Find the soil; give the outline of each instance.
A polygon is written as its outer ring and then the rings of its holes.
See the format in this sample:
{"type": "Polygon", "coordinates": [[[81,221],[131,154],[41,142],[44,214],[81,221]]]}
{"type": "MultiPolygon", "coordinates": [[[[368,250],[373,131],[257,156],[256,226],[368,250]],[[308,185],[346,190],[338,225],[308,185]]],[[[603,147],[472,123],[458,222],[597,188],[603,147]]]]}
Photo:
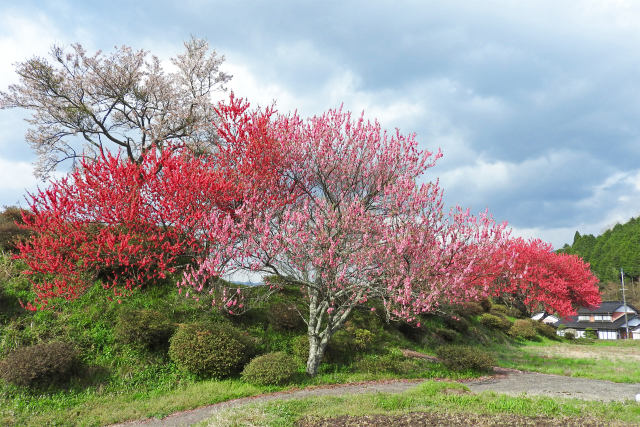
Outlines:
{"type": "MultiPolygon", "coordinates": [[[[495,367],[494,375],[464,382],[473,393],[487,391],[514,395],[529,394],[590,400],[613,401],[633,400],[640,391],[640,384],[624,384],[605,381],[526,372],[495,367]]],[[[400,393],[418,384],[422,380],[394,380],[390,381],[366,382],[341,385],[320,386],[274,393],[233,400],[174,414],[162,419],[151,419],[131,421],[118,426],[182,426],[194,424],[211,417],[219,410],[257,402],[301,398],[312,396],[376,393],[400,393]]],[[[568,419],[558,424],[561,420],[542,417],[519,417],[515,415],[490,416],[469,414],[468,415],[435,413],[413,413],[399,416],[374,415],[363,417],[346,417],[306,419],[301,421],[301,426],[408,425],[440,425],[444,426],[471,425],[483,426],[488,425],[544,426],[551,425],[590,426],[605,425],[591,419],[568,419]]]]}
{"type": "Polygon", "coordinates": [[[559,426],[576,427],[580,426],[601,427],[621,426],[626,424],[618,424],[590,418],[570,418],[528,417],[510,414],[491,415],[461,413],[415,412],[401,415],[385,415],[381,414],[362,416],[344,416],[325,418],[304,418],[296,425],[300,427],[337,427],[398,426],[402,427],[425,426],[460,427],[475,426],[533,426],[540,427],[545,426],[554,427],[559,426]]]}

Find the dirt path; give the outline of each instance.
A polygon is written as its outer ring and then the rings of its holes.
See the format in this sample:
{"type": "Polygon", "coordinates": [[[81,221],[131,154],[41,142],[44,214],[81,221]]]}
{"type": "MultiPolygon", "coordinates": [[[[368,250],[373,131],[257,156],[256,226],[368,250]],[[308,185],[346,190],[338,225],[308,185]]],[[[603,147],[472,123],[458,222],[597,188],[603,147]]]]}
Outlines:
{"type": "MultiPolygon", "coordinates": [[[[554,397],[576,398],[588,400],[615,401],[633,400],[640,391],[640,384],[622,384],[605,381],[526,372],[496,368],[495,376],[465,382],[472,392],[492,391],[505,394],[518,395],[524,393],[531,395],[544,395],[554,397]]],[[[218,410],[256,402],[302,398],[313,396],[376,393],[398,393],[408,390],[421,382],[421,380],[396,380],[392,381],[373,382],[316,387],[237,399],[173,414],[163,419],[150,419],[126,422],[115,426],[187,426],[212,417],[218,410]]]]}

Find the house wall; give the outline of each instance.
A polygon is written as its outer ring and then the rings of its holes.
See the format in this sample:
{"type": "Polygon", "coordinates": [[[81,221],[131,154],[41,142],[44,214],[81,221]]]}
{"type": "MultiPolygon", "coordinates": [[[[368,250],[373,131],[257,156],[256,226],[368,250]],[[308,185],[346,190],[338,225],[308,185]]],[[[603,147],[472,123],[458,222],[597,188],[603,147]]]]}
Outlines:
{"type": "Polygon", "coordinates": [[[614,340],[618,339],[618,335],[617,331],[613,330],[598,330],[598,337],[599,339],[608,340],[614,340]]]}

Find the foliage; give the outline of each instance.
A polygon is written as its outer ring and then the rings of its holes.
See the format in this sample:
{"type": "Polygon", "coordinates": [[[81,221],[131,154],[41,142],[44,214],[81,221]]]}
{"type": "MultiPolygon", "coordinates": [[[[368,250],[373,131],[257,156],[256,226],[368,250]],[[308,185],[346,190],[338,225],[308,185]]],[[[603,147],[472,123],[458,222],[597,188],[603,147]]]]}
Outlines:
{"type": "MultiPolygon", "coordinates": [[[[221,142],[213,155],[194,156],[180,146],[169,146],[160,152],[150,151],[137,162],[122,159],[109,153],[103,153],[97,160],[83,159],[67,178],[51,182],[49,188],[31,196],[30,207],[34,214],[25,220],[28,229],[35,233],[27,242],[20,244],[18,257],[27,263],[34,277],[33,286],[36,298],[26,306],[32,310],[45,308],[54,298],[75,299],[99,279],[105,288],[111,288],[116,299],[130,294],[133,289],[164,281],[169,275],[207,260],[223,263],[228,255],[222,252],[210,258],[210,251],[235,239],[223,233],[233,226],[233,219],[227,214],[240,204],[247,191],[259,192],[261,204],[286,203],[288,197],[272,193],[282,190],[269,171],[274,170],[282,151],[277,145],[257,138],[248,138],[228,146],[221,142]],[[244,159],[238,166],[237,158],[244,159]]],[[[218,108],[220,134],[225,135],[225,120],[235,120],[235,116],[229,114],[225,103],[218,108]]],[[[261,133],[260,124],[246,118],[244,122],[248,132],[261,133]]],[[[208,277],[208,284],[213,290],[220,286],[219,274],[208,277]]],[[[248,108],[232,96],[230,102],[233,108],[240,110],[248,108]]]]}
{"type": "Polygon", "coordinates": [[[500,304],[492,304],[491,306],[490,313],[494,315],[501,316],[507,316],[509,312],[509,308],[504,305],[500,304]]]}
{"type": "Polygon", "coordinates": [[[575,329],[569,328],[565,330],[563,337],[568,340],[573,340],[576,338],[577,332],[575,329]]]}
{"type": "Polygon", "coordinates": [[[461,317],[453,316],[444,317],[444,322],[449,328],[453,329],[458,332],[462,333],[466,333],[470,327],[469,322],[465,319],[461,317]]]}
{"type": "Polygon", "coordinates": [[[442,339],[447,342],[451,342],[455,341],[458,337],[458,334],[454,331],[450,329],[442,328],[436,328],[434,331],[435,334],[442,339]]]}
{"type": "Polygon", "coordinates": [[[490,328],[497,329],[507,332],[512,326],[512,322],[504,317],[488,313],[484,313],[479,317],[479,321],[485,326],[490,328]]]}
{"type": "Polygon", "coordinates": [[[617,224],[612,228],[607,230],[599,236],[594,236],[590,234],[582,235],[576,230],[573,242],[571,246],[566,245],[560,250],[564,253],[578,255],[588,262],[596,275],[604,282],[620,282],[620,268],[624,268],[624,273],[627,279],[637,282],[640,277],[640,224],[640,217],[631,219],[623,224],[617,224]]]}
{"type": "Polygon", "coordinates": [[[117,321],[114,332],[117,339],[122,342],[127,344],[140,346],[150,350],[159,350],[168,348],[169,340],[176,328],[165,313],[153,310],[145,309],[140,310],[130,310],[121,312],[117,321]]]}
{"type": "Polygon", "coordinates": [[[471,301],[462,304],[455,307],[454,310],[458,315],[467,318],[474,317],[479,315],[486,311],[484,307],[478,302],[471,301]]]}
{"type": "Polygon", "coordinates": [[[357,372],[374,373],[391,373],[405,376],[414,373],[419,373],[424,372],[432,366],[433,362],[422,359],[404,357],[400,352],[391,351],[383,354],[370,354],[359,358],[354,362],[353,367],[357,372]]]}
{"type": "Polygon", "coordinates": [[[182,369],[202,377],[224,378],[239,371],[250,358],[254,351],[251,345],[251,340],[245,336],[240,331],[228,324],[213,324],[194,323],[181,325],[170,340],[169,356],[182,369]]]}
{"type": "Polygon", "coordinates": [[[493,290],[495,296],[508,301],[523,313],[529,313],[540,308],[548,312],[556,312],[563,316],[575,314],[575,306],[596,306],[600,304],[601,298],[597,284],[599,280],[593,274],[588,265],[579,256],[553,252],[553,246],[538,239],[527,240],[519,238],[510,240],[504,250],[517,256],[509,260],[509,268],[504,269],[502,278],[496,280],[493,290]]]}
{"type": "MultiPolygon", "coordinates": [[[[493,279],[491,273],[502,267],[491,258],[505,238],[504,225],[496,225],[486,212],[475,218],[458,207],[448,215],[443,212],[442,193],[437,182],[419,183],[425,173],[442,154],[419,150],[414,135],[388,134],[375,122],[369,122],[338,109],[306,120],[294,115],[275,115],[269,110],[253,112],[238,111],[237,122],[242,123],[248,115],[267,124],[259,138],[281,143],[283,157],[280,179],[293,193],[288,204],[264,207],[262,193],[244,199],[242,207],[233,213],[235,229],[221,230],[222,240],[230,243],[225,247],[216,246],[214,251],[201,266],[185,276],[184,285],[202,291],[210,277],[220,275],[222,270],[256,270],[282,277],[303,289],[308,305],[304,311],[311,341],[307,371],[314,375],[331,338],[341,329],[355,307],[364,304],[371,298],[379,298],[390,316],[415,321],[417,315],[435,309],[440,302],[455,303],[464,302],[481,295],[493,279]]],[[[224,304],[232,310],[244,303],[239,298],[226,296],[224,304]]],[[[229,130],[228,135],[236,139],[244,135],[242,127],[229,130]]],[[[221,131],[221,141],[230,138],[221,131]]]]}
{"type": "Polygon", "coordinates": [[[25,347],[21,347],[11,352],[0,364],[0,377],[8,382],[19,386],[40,387],[51,385],[61,385],[67,382],[73,374],[77,372],[78,364],[77,354],[71,343],[57,342],[51,342],[25,347]]]}
{"type": "Polygon", "coordinates": [[[537,333],[545,337],[553,340],[558,339],[558,336],[554,327],[548,324],[541,322],[534,322],[534,326],[536,330],[537,333]]]}
{"type": "Polygon", "coordinates": [[[489,312],[491,309],[492,305],[491,301],[487,298],[482,298],[479,303],[485,312],[489,312]]]}
{"type": "Polygon", "coordinates": [[[512,337],[519,339],[532,340],[537,338],[537,331],[534,322],[528,319],[517,319],[511,327],[508,332],[512,337]]]}
{"type": "Polygon", "coordinates": [[[51,51],[52,63],[43,58],[35,57],[15,65],[20,82],[10,85],[7,92],[0,92],[0,108],[25,108],[33,113],[28,121],[32,127],[27,131],[26,139],[38,155],[37,175],[46,176],[62,161],[87,156],[98,157],[105,151],[120,151],[132,162],[140,162],[150,151],[163,148],[171,140],[182,140],[193,152],[209,151],[215,141],[214,113],[210,105],[211,92],[222,87],[231,77],[218,70],[224,58],[209,50],[207,41],[192,39],[185,43],[185,52],[170,60],[177,70],[171,74],[165,73],[158,58],[143,50],[135,51],[125,45],[108,54],[88,54],[80,44],[72,44],[70,52],[55,45],[51,51]],[[81,134],[84,145],[74,144],[70,137],[81,134]]]}
{"type": "Polygon", "coordinates": [[[596,331],[592,328],[586,328],[585,331],[585,338],[588,339],[597,339],[598,337],[598,335],[596,331]]]}
{"type": "Polygon", "coordinates": [[[298,374],[298,364],[293,356],[283,352],[266,353],[253,359],[247,364],[242,372],[242,378],[249,383],[261,385],[281,385],[289,382],[298,374]]]}
{"type": "Polygon", "coordinates": [[[16,245],[17,241],[26,239],[29,235],[29,231],[22,227],[24,223],[23,219],[23,215],[28,216],[29,212],[13,205],[5,208],[0,214],[0,252],[13,252],[17,249],[16,245]]]}
{"type": "Polygon", "coordinates": [[[296,307],[285,303],[275,303],[268,306],[268,318],[269,324],[273,326],[276,330],[287,331],[300,331],[304,329],[304,322],[296,307]]]}
{"type": "Polygon", "coordinates": [[[307,335],[303,335],[294,339],[292,343],[292,353],[298,360],[303,361],[307,361],[309,354],[309,341],[307,335]]]}
{"type": "Polygon", "coordinates": [[[473,370],[476,371],[491,371],[496,361],[487,353],[477,348],[460,345],[444,345],[436,348],[436,355],[445,366],[452,370],[457,371],[473,370]]]}

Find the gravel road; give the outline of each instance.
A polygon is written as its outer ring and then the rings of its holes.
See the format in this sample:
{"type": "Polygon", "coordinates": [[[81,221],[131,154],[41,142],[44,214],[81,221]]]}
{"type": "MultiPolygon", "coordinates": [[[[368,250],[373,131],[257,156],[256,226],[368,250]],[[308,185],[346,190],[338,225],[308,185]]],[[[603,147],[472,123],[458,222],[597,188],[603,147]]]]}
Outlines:
{"type": "MultiPolygon", "coordinates": [[[[554,397],[576,398],[588,400],[615,401],[633,400],[640,391],[640,384],[622,384],[605,381],[526,372],[496,368],[495,376],[464,382],[475,393],[490,391],[513,395],[527,394],[532,395],[544,395],[554,397]]],[[[317,387],[269,394],[233,400],[174,414],[162,419],[150,419],[127,422],[116,426],[187,426],[211,417],[219,410],[256,402],[301,398],[313,396],[374,393],[378,392],[391,393],[403,392],[420,383],[421,381],[403,380],[373,382],[317,387]]]]}

